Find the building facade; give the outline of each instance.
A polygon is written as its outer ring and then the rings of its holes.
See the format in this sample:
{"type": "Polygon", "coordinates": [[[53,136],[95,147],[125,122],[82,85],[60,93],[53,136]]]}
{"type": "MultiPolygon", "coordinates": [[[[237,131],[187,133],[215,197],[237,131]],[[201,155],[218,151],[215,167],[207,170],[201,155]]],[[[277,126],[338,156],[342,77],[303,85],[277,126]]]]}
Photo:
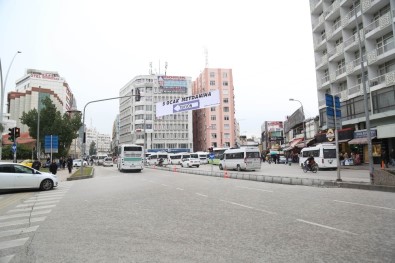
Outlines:
{"type": "Polygon", "coordinates": [[[124,86],[120,91],[119,96],[135,95],[138,88],[141,95],[140,101],[136,101],[135,97],[120,98],[119,121],[119,144],[132,143],[144,146],[145,149],[150,152],[159,151],[177,152],[184,151],[191,152],[193,148],[192,125],[192,111],[186,111],[159,117],[156,116],[157,103],[181,98],[192,95],[191,82],[191,78],[183,76],[175,76],[153,75],[140,75],[135,77],[124,86]]]}
{"type": "Polygon", "coordinates": [[[22,132],[28,132],[28,127],[20,123],[20,119],[23,113],[42,106],[41,100],[48,96],[56,107],[62,114],[72,109],[76,109],[76,102],[74,96],[65,79],[60,76],[57,72],[38,70],[32,69],[28,69],[23,77],[16,81],[16,86],[14,91],[8,93],[8,107],[9,118],[16,121],[17,127],[20,127],[22,132]]]}
{"type": "Polygon", "coordinates": [[[220,98],[220,105],[215,107],[200,109],[193,112],[194,151],[208,151],[208,147],[233,147],[237,145],[236,138],[236,133],[237,127],[235,117],[235,104],[233,78],[232,71],[231,69],[212,68],[205,68],[203,71],[193,83],[193,94],[195,95],[215,90],[219,90],[220,98]]]}
{"type": "MultiPolygon", "coordinates": [[[[316,70],[317,86],[321,130],[327,130],[333,126],[328,121],[328,114],[325,97],[327,93],[340,98],[341,120],[342,128],[351,128],[357,132],[366,129],[366,116],[365,109],[367,109],[371,128],[375,131],[372,142],[376,157],[380,156],[384,151],[388,152],[387,148],[395,148],[395,53],[394,32],[395,26],[393,16],[395,9],[395,0],[365,0],[361,1],[347,0],[310,0],[312,29],[316,70]]],[[[368,155],[367,138],[360,140],[345,142],[340,147],[341,151],[356,152],[363,155],[363,161],[368,162],[368,155]]]]}

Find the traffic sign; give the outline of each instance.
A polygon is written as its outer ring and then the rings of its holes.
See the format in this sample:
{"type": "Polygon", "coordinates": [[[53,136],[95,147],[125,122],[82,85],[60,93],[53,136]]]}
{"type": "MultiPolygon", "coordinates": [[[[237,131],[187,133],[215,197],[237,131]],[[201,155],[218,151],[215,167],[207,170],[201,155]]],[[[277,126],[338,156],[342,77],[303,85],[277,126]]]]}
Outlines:
{"type": "Polygon", "coordinates": [[[156,117],[159,117],[185,111],[200,109],[208,107],[212,107],[216,106],[220,104],[220,97],[219,90],[210,91],[205,93],[183,97],[177,98],[170,100],[156,103],[156,117]]]}
{"type": "Polygon", "coordinates": [[[14,143],[12,146],[12,152],[15,153],[17,148],[16,144],[14,143]]]}
{"type": "Polygon", "coordinates": [[[215,154],[214,153],[210,153],[209,155],[209,159],[213,160],[215,156],[215,154]]]}
{"type": "Polygon", "coordinates": [[[45,150],[45,153],[58,153],[58,144],[59,144],[58,140],[58,136],[56,135],[46,135],[45,138],[44,146],[45,150]]]}

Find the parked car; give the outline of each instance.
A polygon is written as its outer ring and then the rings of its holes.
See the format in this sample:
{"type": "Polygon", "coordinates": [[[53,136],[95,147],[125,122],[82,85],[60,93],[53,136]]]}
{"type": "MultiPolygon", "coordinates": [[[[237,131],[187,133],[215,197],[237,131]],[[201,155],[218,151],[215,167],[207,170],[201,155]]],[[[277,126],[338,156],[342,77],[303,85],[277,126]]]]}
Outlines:
{"type": "Polygon", "coordinates": [[[282,164],[280,163],[285,164],[287,162],[286,159],[286,157],[284,156],[279,156],[278,163],[282,164]]]}
{"type": "Polygon", "coordinates": [[[196,166],[198,169],[200,165],[200,160],[196,158],[183,158],[181,161],[181,166],[184,167],[191,167],[196,166]]]}
{"type": "Polygon", "coordinates": [[[21,161],[20,164],[24,165],[31,168],[33,163],[33,160],[29,159],[28,159],[21,161]]]}
{"type": "Polygon", "coordinates": [[[39,189],[45,191],[50,190],[58,186],[58,181],[57,176],[50,173],[43,172],[35,170],[24,165],[15,163],[0,163],[0,190],[23,189],[39,189]]]}
{"type": "MultiPolygon", "coordinates": [[[[73,162],[73,167],[81,167],[82,161],[82,159],[74,159],[73,162]]],[[[83,163],[84,166],[87,166],[87,161],[84,160],[83,163]]]]}
{"type": "Polygon", "coordinates": [[[113,161],[111,157],[106,157],[103,161],[103,167],[110,166],[112,167],[113,165],[113,161]]]}

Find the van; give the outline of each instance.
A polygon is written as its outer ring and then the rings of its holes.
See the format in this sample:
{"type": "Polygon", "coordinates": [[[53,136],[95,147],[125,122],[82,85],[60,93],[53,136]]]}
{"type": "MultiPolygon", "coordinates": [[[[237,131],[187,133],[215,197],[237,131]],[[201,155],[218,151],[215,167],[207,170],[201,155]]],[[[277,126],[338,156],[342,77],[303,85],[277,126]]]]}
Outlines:
{"type": "Polygon", "coordinates": [[[190,153],[183,152],[185,153],[176,153],[169,155],[170,161],[171,164],[176,165],[181,165],[182,159],[189,158],[191,157],[190,154],[190,153]]]}
{"type": "Polygon", "coordinates": [[[229,149],[225,151],[220,161],[219,168],[221,170],[225,169],[228,170],[235,170],[239,171],[244,170],[252,170],[252,171],[261,169],[261,163],[260,152],[257,147],[244,147],[240,148],[234,149],[229,149]]]}
{"type": "Polygon", "coordinates": [[[323,168],[323,169],[328,168],[337,168],[336,150],[336,146],[333,144],[320,144],[311,147],[303,148],[301,151],[299,158],[299,163],[302,168],[304,163],[307,159],[311,154],[313,156],[315,161],[320,169],[323,168]]]}
{"type": "Polygon", "coordinates": [[[194,152],[196,153],[191,153],[191,158],[194,158],[199,159],[201,165],[202,164],[207,164],[208,162],[208,153],[206,152],[194,152]]]}
{"type": "Polygon", "coordinates": [[[155,165],[155,166],[159,164],[159,159],[163,158],[163,164],[164,166],[170,164],[170,160],[169,155],[167,152],[154,152],[156,153],[151,153],[151,154],[148,158],[148,164],[151,165],[155,165]]]}

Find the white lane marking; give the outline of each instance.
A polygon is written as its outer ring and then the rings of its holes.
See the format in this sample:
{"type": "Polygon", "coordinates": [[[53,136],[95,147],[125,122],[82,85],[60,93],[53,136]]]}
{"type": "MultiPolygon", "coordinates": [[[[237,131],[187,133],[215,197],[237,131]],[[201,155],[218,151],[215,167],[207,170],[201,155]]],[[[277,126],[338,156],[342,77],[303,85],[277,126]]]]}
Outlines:
{"type": "Polygon", "coordinates": [[[2,216],[0,216],[0,220],[4,220],[9,219],[21,217],[26,217],[38,215],[47,214],[51,212],[51,210],[43,210],[41,211],[31,212],[31,213],[29,212],[17,214],[13,214],[2,216]]]}
{"type": "Polygon", "coordinates": [[[199,193],[194,193],[197,195],[205,197],[208,197],[208,195],[206,195],[199,193]]]}
{"type": "Polygon", "coordinates": [[[51,197],[47,198],[30,198],[24,201],[24,203],[28,203],[41,202],[48,201],[59,200],[63,198],[61,197],[51,197]]]}
{"type": "Polygon", "coordinates": [[[377,208],[390,210],[395,211],[395,209],[386,207],[377,206],[365,204],[357,203],[350,202],[337,200],[332,200],[335,202],[337,202],[349,204],[358,205],[362,206],[371,207],[377,208]]]}
{"type": "Polygon", "coordinates": [[[35,225],[37,226],[34,226],[26,228],[22,228],[10,230],[0,232],[0,237],[4,237],[18,235],[22,234],[36,231],[38,229],[39,225],[35,225]]]}
{"type": "Polygon", "coordinates": [[[264,212],[270,214],[278,214],[275,212],[269,211],[267,210],[259,209],[245,205],[229,201],[220,199],[220,201],[231,204],[239,206],[250,209],[261,212],[264,212]]]}
{"type": "Polygon", "coordinates": [[[56,200],[52,201],[47,201],[43,202],[45,201],[42,202],[32,203],[17,205],[16,207],[28,207],[35,206],[51,204],[55,203],[59,203],[59,200],[56,200]]]}
{"type": "Polygon", "coordinates": [[[11,213],[20,212],[34,211],[36,210],[45,209],[56,207],[56,205],[47,205],[43,206],[32,206],[25,208],[14,209],[12,210],[7,211],[7,214],[11,213]]]}
{"type": "Polygon", "coordinates": [[[178,190],[183,191],[185,189],[179,188],[175,188],[178,190]]]}
{"type": "Polygon", "coordinates": [[[163,184],[162,185],[162,186],[166,186],[167,187],[169,185],[163,184]]]}
{"type": "Polygon", "coordinates": [[[41,198],[56,197],[58,196],[62,197],[66,194],[64,193],[56,193],[54,194],[39,195],[35,196],[41,198]]]}
{"type": "Polygon", "coordinates": [[[321,227],[328,229],[337,231],[345,233],[348,233],[354,235],[358,235],[358,234],[345,230],[340,229],[324,225],[308,221],[300,219],[296,219],[297,221],[313,225],[321,227]]]}
{"type": "Polygon", "coordinates": [[[27,224],[37,222],[43,221],[47,218],[45,217],[37,217],[39,218],[24,219],[11,221],[9,222],[0,223],[0,227],[11,226],[16,225],[27,224]]]}
{"type": "Polygon", "coordinates": [[[9,263],[12,259],[14,256],[15,255],[8,255],[10,256],[1,257],[0,259],[0,263],[9,263]]]}
{"type": "Polygon", "coordinates": [[[236,186],[236,188],[241,188],[245,189],[254,190],[266,192],[274,192],[271,190],[267,190],[263,189],[255,188],[246,187],[236,186]]]}
{"type": "Polygon", "coordinates": [[[29,238],[28,237],[26,238],[19,239],[13,240],[0,242],[0,250],[3,249],[11,248],[19,246],[23,246],[25,243],[29,238]]]}

